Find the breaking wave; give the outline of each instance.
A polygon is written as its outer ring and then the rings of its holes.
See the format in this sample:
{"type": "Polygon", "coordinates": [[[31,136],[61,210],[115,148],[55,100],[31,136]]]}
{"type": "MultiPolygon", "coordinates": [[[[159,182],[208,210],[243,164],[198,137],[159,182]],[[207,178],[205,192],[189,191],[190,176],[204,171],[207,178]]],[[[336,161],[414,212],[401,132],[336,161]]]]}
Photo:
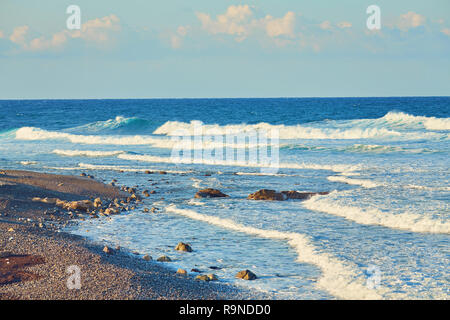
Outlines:
{"type": "Polygon", "coordinates": [[[91,157],[105,157],[114,156],[125,153],[125,151],[101,151],[81,150],[64,150],[56,149],[52,151],[52,152],[59,155],[66,156],[74,157],[78,156],[91,157]]]}
{"type": "MultiPolygon", "coordinates": [[[[450,234],[450,222],[447,222],[412,213],[406,213],[394,214],[373,208],[363,208],[341,205],[330,200],[328,196],[317,196],[303,202],[302,205],[309,210],[326,213],[342,217],[360,224],[369,225],[377,225],[391,228],[423,233],[431,233],[450,234]]],[[[329,195],[336,194],[334,192],[329,195]]]]}
{"type": "Polygon", "coordinates": [[[338,259],[326,253],[320,252],[313,246],[305,235],[292,232],[283,232],[275,230],[265,230],[247,226],[237,223],[230,219],[223,219],[218,217],[202,214],[192,210],[178,208],[174,205],[166,207],[166,211],[184,216],[188,218],[204,222],[231,230],[269,239],[284,240],[297,252],[297,261],[301,263],[306,263],[315,265],[321,269],[322,273],[317,282],[317,287],[328,292],[337,297],[344,299],[381,299],[384,289],[380,288],[376,290],[368,288],[365,284],[363,277],[357,275],[353,269],[338,259]]]}

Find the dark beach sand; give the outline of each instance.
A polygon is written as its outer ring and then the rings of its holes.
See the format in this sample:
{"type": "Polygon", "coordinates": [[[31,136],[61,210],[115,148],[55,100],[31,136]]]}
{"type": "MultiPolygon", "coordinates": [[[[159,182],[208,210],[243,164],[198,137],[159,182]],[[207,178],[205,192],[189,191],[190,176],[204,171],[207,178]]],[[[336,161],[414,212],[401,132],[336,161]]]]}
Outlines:
{"type": "Polygon", "coordinates": [[[92,199],[98,197],[105,200],[124,199],[128,194],[122,192],[117,188],[88,178],[21,171],[0,170],[0,299],[228,299],[248,299],[252,297],[249,293],[221,283],[195,281],[194,275],[182,276],[159,263],[146,261],[121,250],[116,250],[110,255],[103,252],[103,246],[91,242],[81,237],[59,232],[60,226],[73,218],[53,204],[31,201],[33,197],[63,199],[68,201],[92,199]],[[65,271],[74,264],[81,269],[81,289],[68,289],[66,284],[70,274],[65,271]]]}

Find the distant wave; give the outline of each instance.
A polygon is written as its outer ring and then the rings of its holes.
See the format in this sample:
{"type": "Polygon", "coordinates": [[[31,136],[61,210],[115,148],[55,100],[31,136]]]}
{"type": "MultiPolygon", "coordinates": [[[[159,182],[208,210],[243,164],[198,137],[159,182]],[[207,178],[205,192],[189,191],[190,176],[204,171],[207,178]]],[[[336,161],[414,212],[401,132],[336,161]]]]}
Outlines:
{"type": "Polygon", "coordinates": [[[428,148],[407,148],[399,146],[381,145],[377,145],[355,144],[347,146],[337,147],[315,146],[306,145],[300,144],[281,144],[280,149],[298,150],[313,151],[335,151],[339,152],[362,153],[387,154],[392,153],[406,153],[411,154],[430,153],[434,153],[441,152],[444,150],[436,150],[428,148]]]}
{"type": "Polygon", "coordinates": [[[286,125],[275,125],[267,123],[249,124],[231,124],[227,125],[209,124],[204,124],[200,121],[194,120],[190,122],[168,121],[154,131],[153,134],[172,136],[197,135],[211,135],[209,136],[251,132],[277,130],[279,133],[279,139],[362,139],[396,137],[409,139],[432,138],[448,138],[448,134],[439,134],[435,132],[405,132],[405,129],[415,130],[420,129],[435,131],[441,131],[450,130],[450,118],[440,118],[415,116],[400,112],[389,112],[383,117],[376,119],[336,120],[330,121],[326,120],[308,124],[286,125]]]}
{"type": "Polygon", "coordinates": [[[147,120],[134,117],[129,117],[117,116],[113,119],[109,119],[104,121],[99,121],[83,125],[69,129],[69,131],[80,131],[95,132],[112,131],[133,132],[144,130],[150,128],[151,122],[147,120]]]}
{"type": "Polygon", "coordinates": [[[388,212],[384,212],[374,208],[363,208],[341,205],[336,202],[329,199],[329,196],[335,194],[333,193],[326,196],[317,196],[303,202],[302,205],[306,208],[310,210],[326,213],[342,217],[360,224],[369,225],[378,225],[394,229],[398,229],[422,233],[433,233],[450,234],[450,222],[446,222],[417,214],[409,213],[393,214],[388,212]]]}
{"type": "Polygon", "coordinates": [[[246,124],[236,125],[205,125],[198,121],[192,121],[189,123],[174,121],[169,121],[154,131],[153,134],[172,136],[195,135],[216,135],[235,134],[263,130],[267,132],[271,130],[278,130],[280,139],[358,139],[377,138],[389,136],[401,136],[401,133],[383,128],[355,128],[341,129],[325,128],[309,127],[301,125],[290,126],[280,125],[273,125],[266,123],[262,123],[251,125],[246,124]],[[199,125],[202,125],[202,130],[197,130],[199,125]]]}
{"type": "Polygon", "coordinates": [[[15,138],[19,140],[41,140],[64,139],[68,140],[73,143],[86,144],[113,145],[133,145],[160,144],[165,142],[160,139],[147,136],[142,136],[138,135],[134,136],[112,136],[82,135],[53,131],[49,131],[34,127],[22,127],[15,132],[15,138]]]}
{"type": "Polygon", "coordinates": [[[231,230],[269,239],[283,240],[287,241],[290,246],[296,250],[298,262],[312,264],[317,266],[323,271],[317,282],[317,286],[335,296],[344,299],[379,299],[383,298],[380,294],[383,290],[380,288],[376,290],[369,289],[365,284],[363,277],[358,277],[353,269],[336,258],[326,253],[320,251],[312,245],[307,237],[302,234],[291,232],[283,232],[275,230],[265,230],[247,226],[237,223],[230,219],[223,219],[218,217],[202,214],[192,210],[177,208],[174,204],[166,208],[166,211],[184,216],[188,218],[204,222],[231,230]]]}
{"type": "Polygon", "coordinates": [[[64,150],[56,149],[52,151],[52,152],[59,155],[66,156],[74,157],[78,156],[93,157],[105,157],[114,156],[125,153],[124,151],[101,151],[81,150],[64,150]]]}
{"type": "Polygon", "coordinates": [[[401,112],[395,112],[391,111],[381,118],[382,119],[396,125],[418,125],[423,127],[428,130],[434,130],[438,131],[443,130],[450,130],[450,118],[441,118],[420,116],[416,116],[401,112]]]}

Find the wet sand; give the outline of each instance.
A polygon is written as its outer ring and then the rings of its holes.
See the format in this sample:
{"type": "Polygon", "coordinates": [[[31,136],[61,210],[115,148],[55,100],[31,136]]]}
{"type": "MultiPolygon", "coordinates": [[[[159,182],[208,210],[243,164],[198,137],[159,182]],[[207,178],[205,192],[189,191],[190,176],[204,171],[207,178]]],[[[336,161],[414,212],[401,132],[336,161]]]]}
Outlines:
{"type": "Polygon", "coordinates": [[[230,299],[247,299],[254,298],[249,293],[234,287],[214,282],[205,282],[193,280],[195,275],[180,275],[160,263],[145,260],[121,249],[115,250],[113,254],[106,254],[101,246],[78,236],[60,232],[61,226],[74,219],[89,215],[85,212],[71,215],[54,204],[32,201],[34,197],[63,199],[67,201],[89,200],[99,197],[106,201],[117,199],[126,199],[127,194],[115,187],[98,182],[90,178],[48,174],[23,171],[0,170],[0,299],[230,299]],[[78,266],[81,272],[81,289],[68,289],[67,282],[71,274],[66,271],[69,266],[78,266]]]}

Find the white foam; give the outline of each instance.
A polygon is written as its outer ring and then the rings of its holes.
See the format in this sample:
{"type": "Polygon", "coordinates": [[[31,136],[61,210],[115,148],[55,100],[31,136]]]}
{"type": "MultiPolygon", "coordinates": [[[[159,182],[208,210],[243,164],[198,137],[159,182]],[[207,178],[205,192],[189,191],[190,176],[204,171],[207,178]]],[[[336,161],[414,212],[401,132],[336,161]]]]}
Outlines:
{"type": "Polygon", "coordinates": [[[21,164],[25,166],[31,165],[35,165],[38,163],[35,161],[20,161],[20,165],[21,164]]]}
{"type": "Polygon", "coordinates": [[[402,187],[409,189],[425,190],[430,191],[450,191],[450,187],[434,187],[417,185],[411,184],[407,184],[409,185],[405,185],[402,187]]]}
{"type": "Polygon", "coordinates": [[[425,129],[430,130],[438,130],[436,131],[445,130],[450,130],[450,118],[442,118],[419,116],[415,116],[411,115],[401,112],[388,112],[382,119],[390,122],[396,124],[405,124],[422,125],[425,129]]]}
{"type": "Polygon", "coordinates": [[[200,206],[204,206],[205,204],[205,203],[198,201],[194,199],[190,199],[187,203],[190,205],[200,206]]]}
{"type": "Polygon", "coordinates": [[[287,241],[290,246],[296,250],[298,262],[312,264],[317,266],[321,269],[322,273],[316,284],[320,290],[324,290],[339,298],[346,299],[381,299],[384,289],[380,288],[376,289],[369,289],[365,284],[363,277],[357,276],[352,268],[329,254],[321,252],[311,244],[306,236],[301,234],[290,232],[282,232],[275,230],[266,230],[245,226],[228,219],[224,219],[212,216],[201,214],[191,210],[184,209],[180,209],[173,205],[166,208],[166,211],[177,214],[196,220],[201,221],[227,229],[269,239],[283,240],[287,241]]]}
{"type": "Polygon", "coordinates": [[[105,157],[114,156],[125,153],[124,151],[101,151],[81,150],[66,150],[56,149],[51,152],[60,155],[74,157],[78,156],[93,157],[105,157]]]}
{"type": "Polygon", "coordinates": [[[22,127],[16,131],[15,135],[17,140],[27,140],[31,141],[40,140],[66,139],[73,143],[84,144],[115,145],[153,145],[151,144],[160,145],[164,145],[171,142],[167,140],[163,141],[159,139],[148,136],[143,136],[139,135],[133,136],[109,136],[87,135],[79,135],[61,132],[49,131],[38,128],[30,127],[22,127]]]}
{"type": "Polygon", "coordinates": [[[336,182],[340,182],[352,185],[359,185],[364,187],[365,188],[374,188],[380,186],[380,184],[374,182],[369,180],[348,178],[348,177],[343,176],[330,176],[326,178],[330,181],[336,182]]]}
{"type": "MultiPolygon", "coordinates": [[[[125,160],[155,163],[193,164],[215,165],[224,166],[255,167],[258,168],[269,168],[273,166],[262,163],[243,162],[235,161],[215,161],[207,159],[202,159],[175,157],[164,157],[145,155],[139,155],[121,154],[117,157],[125,160]]],[[[291,169],[302,169],[323,170],[327,170],[337,172],[349,172],[361,169],[361,166],[357,165],[349,165],[343,164],[329,165],[298,163],[281,163],[276,167],[280,168],[291,169]]]]}
{"type": "Polygon", "coordinates": [[[221,126],[216,124],[212,125],[206,125],[196,120],[189,123],[174,121],[169,121],[155,130],[153,133],[156,134],[171,136],[190,135],[221,135],[260,131],[270,132],[272,130],[278,131],[280,139],[363,139],[390,136],[400,136],[401,133],[383,128],[349,128],[345,129],[321,128],[311,127],[300,125],[289,126],[281,125],[273,125],[266,123],[261,123],[250,125],[246,124],[232,125],[227,125],[221,126]],[[198,130],[199,126],[201,126],[202,130],[198,130]]]}
{"type": "Polygon", "coordinates": [[[330,200],[329,196],[335,196],[337,192],[333,192],[326,196],[315,196],[301,204],[306,208],[311,210],[339,216],[357,223],[367,225],[377,225],[391,228],[423,233],[427,233],[450,234],[450,222],[446,222],[417,214],[409,213],[405,213],[393,214],[388,212],[384,212],[374,208],[362,208],[343,205],[339,204],[335,201],[330,200]]]}

